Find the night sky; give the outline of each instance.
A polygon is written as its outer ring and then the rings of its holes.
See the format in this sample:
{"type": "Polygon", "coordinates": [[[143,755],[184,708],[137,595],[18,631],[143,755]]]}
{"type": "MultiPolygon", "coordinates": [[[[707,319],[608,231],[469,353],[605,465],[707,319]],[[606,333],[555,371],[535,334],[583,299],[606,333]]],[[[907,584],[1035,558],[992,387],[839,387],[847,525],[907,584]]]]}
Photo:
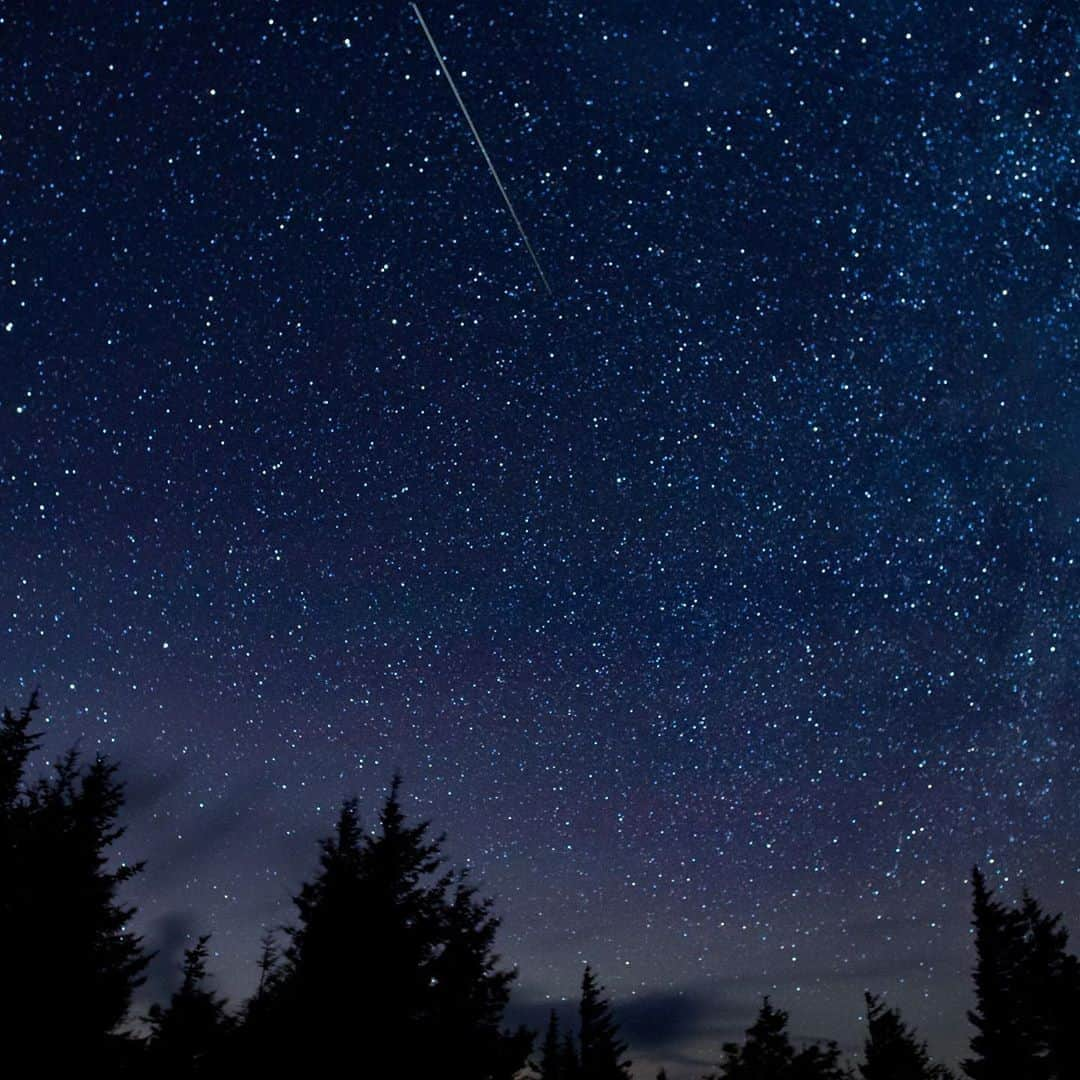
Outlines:
{"type": "Polygon", "coordinates": [[[586,958],[613,995],[643,1077],[665,1062],[673,1078],[698,1075],[751,1020],[763,992],[792,1012],[792,1032],[859,1045],[863,989],[884,992],[947,1060],[964,1052],[971,962],[967,872],[978,861],[1008,898],[1026,883],[1080,934],[1080,721],[1077,710],[1078,331],[1077,27],[1066,3],[765,2],[421,4],[554,290],[548,297],[411,9],[404,3],[13,3],[0,15],[0,506],[3,510],[1,695],[15,707],[41,684],[50,755],[74,742],[122,761],[129,794],[121,856],[149,860],[130,896],[156,958],[143,998],[167,994],[189,936],[211,930],[219,985],[236,999],[252,989],[261,928],[282,922],[344,795],[357,793],[369,824],[395,767],[404,773],[409,812],[433,818],[455,863],[472,865],[504,917],[499,951],[521,969],[514,1014],[541,1023],[548,999],[574,998],[586,958]]]}

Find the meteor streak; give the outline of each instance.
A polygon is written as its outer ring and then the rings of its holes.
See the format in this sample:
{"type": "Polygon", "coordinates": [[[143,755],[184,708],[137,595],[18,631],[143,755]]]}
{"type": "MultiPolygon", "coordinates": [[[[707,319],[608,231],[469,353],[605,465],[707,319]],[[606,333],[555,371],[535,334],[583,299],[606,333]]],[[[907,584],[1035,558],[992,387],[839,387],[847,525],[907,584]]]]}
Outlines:
{"type": "Polygon", "coordinates": [[[549,282],[531,245],[506,190],[484,145],[479,133],[461,96],[450,72],[417,4],[413,2],[411,6],[443,72],[447,79],[457,102],[467,122],[478,147],[505,202],[511,216],[548,294],[553,295],[549,282]]]}

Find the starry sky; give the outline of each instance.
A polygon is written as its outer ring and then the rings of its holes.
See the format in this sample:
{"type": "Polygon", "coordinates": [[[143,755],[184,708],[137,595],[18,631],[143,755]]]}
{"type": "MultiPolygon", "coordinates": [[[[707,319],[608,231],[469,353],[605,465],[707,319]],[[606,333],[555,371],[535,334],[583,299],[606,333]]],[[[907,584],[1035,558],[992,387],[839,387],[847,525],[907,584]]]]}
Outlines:
{"type": "Polygon", "coordinates": [[[1009,898],[1026,882],[1080,933],[1080,723],[1076,709],[1080,415],[1077,406],[1077,26],[1067,4],[816,0],[421,5],[553,287],[547,296],[412,11],[404,3],[12,2],[0,17],[0,370],[3,641],[0,692],[14,706],[41,684],[49,754],[76,742],[124,763],[130,827],[119,854],[149,861],[131,896],[156,957],[144,998],[166,994],[190,935],[211,931],[219,986],[236,997],[251,989],[261,928],[282,922],[344,795],[356,792],[370,822],[395,767],[404,771],[408,808],[446,830],[450,858],[473,867],[504,915],[500,952],[521,968],[514,1014],[539,1023],[549,1002],[573,998],[587,958],[613,995],[643,1077],[665,1062],[674,1078],[696,1076],[751,1019],[763,992],[791,1011],[793,1032],[858,1046],[863,989],[884,992],[948,1060],[964,1052],[970,959],[967,873],[977,860],[1009,898]]]}

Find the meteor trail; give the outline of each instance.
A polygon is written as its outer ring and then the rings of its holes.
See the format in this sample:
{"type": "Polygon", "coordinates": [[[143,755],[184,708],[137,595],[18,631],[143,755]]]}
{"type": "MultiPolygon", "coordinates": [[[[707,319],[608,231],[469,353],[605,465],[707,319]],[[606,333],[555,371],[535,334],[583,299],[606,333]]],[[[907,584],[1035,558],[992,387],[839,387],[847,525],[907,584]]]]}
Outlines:
{"type": "Polygon", "coordinates": [[[527,237],[521,222],[502,183],[450,72],[430,31],[417,4],[414,2],[410,4],[433,51],[442,71],[448,80],[457,102],[468,124],[474,138],[506,204],[521,237],[548,294],[553,295],[549,282],[527,237]]]}

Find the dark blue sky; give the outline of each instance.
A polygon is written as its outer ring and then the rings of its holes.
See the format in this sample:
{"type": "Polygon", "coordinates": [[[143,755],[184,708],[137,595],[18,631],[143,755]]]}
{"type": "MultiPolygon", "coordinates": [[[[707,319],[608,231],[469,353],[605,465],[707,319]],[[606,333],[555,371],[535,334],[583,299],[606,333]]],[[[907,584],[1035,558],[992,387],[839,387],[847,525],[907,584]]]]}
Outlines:
{"type": "Polygon", "coordinates": [[[250,988],[261,926],[282,921],[342,795],[357,792],[370,818],[395,766],[403,770],[413,811],[430,816],[500,900],[503,955],[520,964],[519,1010],[576,992],[582,960],[592,960],[623,1010],[639,1058],[696,1076],[771,992],[798,1032],[857,1044],[863,988],[886,993],[947,1058],[963,1051],[970,957],[966,873],[977,860],[1009,897],[1025,882],[1078,928],[1077,516],[1077,28],[1064,3],[606,3],[424,4],[425,14],[553,285],[548,298],[407,4],[270,3],[10,4],[4,12],[0,139],[0,502],[5,514],[0,691],[14,705],[41,683],[55,750],[72,742],[119,757],[129,778],[131,826],[123,854],[150,860],[135,891],[141,928],[161,949],[150,991],[163,993],[186,935],[212,931],[220,983],[235,996],[250,988]]]}

